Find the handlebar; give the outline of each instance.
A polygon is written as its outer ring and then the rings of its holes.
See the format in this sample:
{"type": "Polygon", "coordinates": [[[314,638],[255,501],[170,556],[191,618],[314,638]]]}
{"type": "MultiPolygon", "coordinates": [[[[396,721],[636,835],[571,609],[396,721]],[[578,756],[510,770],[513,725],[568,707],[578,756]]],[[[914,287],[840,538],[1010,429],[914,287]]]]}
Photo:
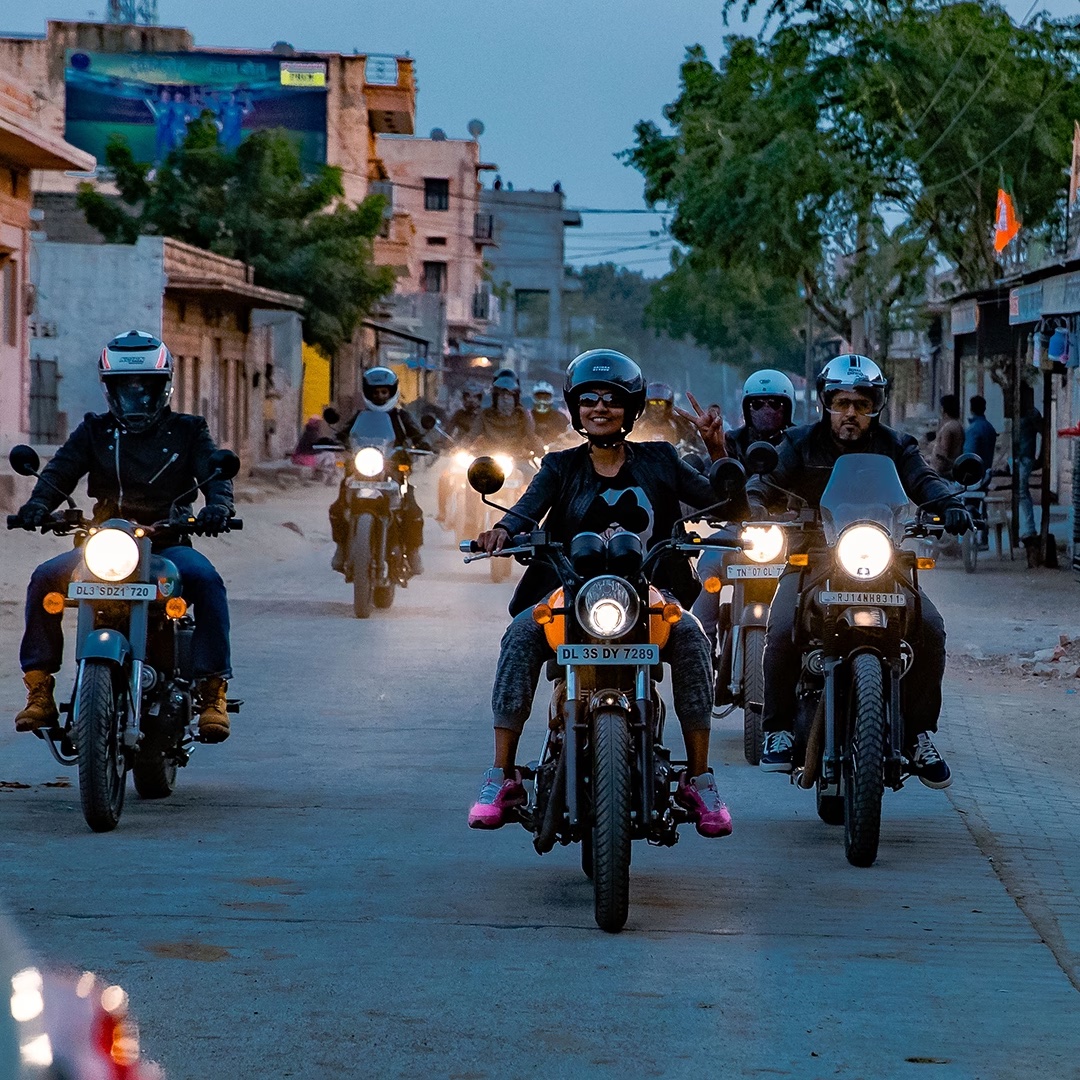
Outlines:
{"type": "MultiPolygon", "coordinates": [[[[79,513],[77,519],[70,519],[50,517],[38,526],[27,528],[22,525],[18,514],[10,514],[6,516],[6,529],[11,530],[23,528],[27,531],[39,531],[43,534],[52,533],[60,534],[83,528],[91,528],[92,523],[79,513]]],[[[202,536],[205,532],[197,523],[197,519],[193,517],[183,521],[175,521],[163,520],[148,526],[140,526],[148,536],[152,536],[169,532],[202,536]]],[[[243,519],[234,517],[228,520],[221,532],[242,531],[244,526],[243,519]]]]}

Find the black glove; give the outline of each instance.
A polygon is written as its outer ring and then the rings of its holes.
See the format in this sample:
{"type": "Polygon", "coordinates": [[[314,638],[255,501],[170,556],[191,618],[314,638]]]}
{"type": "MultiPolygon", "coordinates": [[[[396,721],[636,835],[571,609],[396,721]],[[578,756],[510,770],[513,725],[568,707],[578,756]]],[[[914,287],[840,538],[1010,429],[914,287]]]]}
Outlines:
{"type": "Polygon", "coordinates": [[[948,533],[955,536],[960,536],[973,529],[973,522],[967,510],[953,507],[945,511],[944,529],[948,533]]]}
{"type": "Polygon", "coordinates": [[[213,537],[225,530],[226,525],[232,514],[228,508],[218,504],[210,504],[203,507],[197,517],[196,523],[200,532],[204,535],[213,537]]]}
{"type": "Polygon", "coordinates": [[[51,512],[47,505],[39,501],[31,500],[18,510],[17,515],[21,528],[29,530],[38,528],[51,516],[51,512]]]}

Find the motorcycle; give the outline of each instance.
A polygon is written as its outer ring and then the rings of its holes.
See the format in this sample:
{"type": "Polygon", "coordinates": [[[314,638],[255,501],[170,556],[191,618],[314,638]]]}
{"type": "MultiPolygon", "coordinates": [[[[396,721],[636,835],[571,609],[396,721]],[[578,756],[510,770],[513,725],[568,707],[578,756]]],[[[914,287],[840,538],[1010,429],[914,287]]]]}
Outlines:
{"type": "Polygon", "coordinates": [[[348,434],[348,447],[335,442],[317,443],[315,450],[333,450],[345,454],[345,489],[350,526],[344,578],[353,585],[353,607],[355,618],[369,618],[375,608],[388,609],[392,606],[397,586],[405,587],[413,574],[405,552],[404,540],[406,499],[413,456],[431,456],[432,451],[395,447],[396,435],[389,414],[365,409],[357,415],[348,434]]]}
{"type": "MultiPolygon", "coordinates": [[[[660,656],[673,624],[685,615],[679,604],[668,602],[650,582],[651,571],[667,552],[697,555],[709,549],[735,550],[739,544],[687,534],[679,521],[671,537],[646,552],[637,533],[619,531],[606,538],[595,532],[581,532],[567,545],[556,542],[540,526],[514,537],[496,557],[478,553],[476,540],[460,544],[467,563],[482,559],[544,560],[556,571],[562,586],[532,611],[555,655],[546,668],[553,685],[548,724],[539,758],[521,770],[530,796],[517,818],[532,835],[535,850],[542,855],[559,844],[581,843],[581,868],[594,884],[594,916],[599,928],[612,933],[622,930],[628,915],[631,841],[644,840],[654,845],[673,846],[678,840],[678,826],[690,819],[673,798],[684,762],[673,761],[664,741],[665,709],[656,687],[663,674],[660,656]]],[[[469,482],[488,506],[502,510],[488,499],[501,489],[504,476],[494,459],[481,457],[469,469],[469,482]]],[[[713,488],[724,499],[746,479],[741,466],[728,458],[712,467],[713,488]]]]}
{"type": "MultiPolygon", "coordinates": [[[[58,705],[64,721],[36,731],[62,766],[77,766],[84,819],[95,833],[113,830],[122,814],[128,771],[141,798],[156,799],[171,795],[179,768],[187,765],[198,739],[191,664],[194,619],[189,612],[179,571],[173,562],[152,552],[152,541],[202,534],[194,516],[172,516],[149,526],[116,517],[96,526],[67,498],[68,505],[40,525],[42,534],[73,535],[84,552],[65,594],[50,592],[43,601],[46,611],[57,615],[67,606],[77,608],[76,681],[70,701],[58,705]]],[[[38,477],[41,460],[30,446],[13,447],[8,458],[16,474],[38,477]]],[[[232,479],[239,470],[239,459],[231,451],[217,450],[211,457],[211,479],[232,479]]],[[[231,518],[224,531],[243,529],[242,519],[231,518]]],[[[7,529],[21,528],[17,514],[7,516],[7,529]]],[[[227,711],[238,712],[242,701],[230,698],[227,711]]],[[[177,499],[174,506],[196,492],[196,488],[177,499]]]]}
{"type": "MultiPolygon", "coordinates": [[[[845,857],[853,866],[868,867],[877,859],[884,788],[899,790],[911,774],[904,752],[905,729],[900,689],[915,657],[910,642],[917,636],[921,615],[918,573],[935,563],[901,547],[904,540],[940,538],[945,530],[939,518],[920,509],[914,520],[907,520],[909,502],[892,459],[880,454],[847,454],[836,461],[818,507],[825,545],[787,559],[801,574],[795,629],[803,644],[793,745],[793,779],[802,789],[815,789],[818,816],[828,824],[844,826],[845,857]]],[[[971,457],[982,468],[975,455],[965,455],[953,466],[959,479],[973,481],[971,457]]]]}

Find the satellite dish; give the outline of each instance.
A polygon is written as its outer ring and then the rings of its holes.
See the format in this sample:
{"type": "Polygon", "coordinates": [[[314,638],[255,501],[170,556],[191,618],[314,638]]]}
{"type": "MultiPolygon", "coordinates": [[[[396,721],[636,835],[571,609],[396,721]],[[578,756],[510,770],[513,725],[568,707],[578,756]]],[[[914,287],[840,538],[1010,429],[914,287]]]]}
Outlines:
{"type": "Polygon", "coordinates": [[[478,119],[471,119],[467,126],[467,131],[474,140],[479,138],[483,135],[485,128],[483,122],[478,119]]]}
{"type": "Polygon", "coordinates": [[[445,131],[440,128],[435,128],[431,130],[429,138],[433,141],[445,141],[447,137],[445,131]]]}
{"type": "Polygon", "coordinates": [[[271,49],[271,53],[278,56],[294,56],[296,51],[293,45],[287,41],[279,40],[272,45],[271,49]]]}

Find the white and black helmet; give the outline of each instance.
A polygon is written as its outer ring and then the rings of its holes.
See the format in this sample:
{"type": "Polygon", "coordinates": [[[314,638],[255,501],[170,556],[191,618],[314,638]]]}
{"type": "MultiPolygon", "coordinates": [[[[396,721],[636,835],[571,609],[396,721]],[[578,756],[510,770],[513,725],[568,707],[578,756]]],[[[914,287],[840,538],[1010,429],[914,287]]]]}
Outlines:
{"type": "Polygon", "coordinates": [[[399,398],[399,381],[397,375],[388,368],[379,366],[365,370],[362,377],[362,391],[365,401],[365,407],[373,411],[388,412],[397,407],[399,398]],[[390,397],[384,402],[378,405],[372,400],[371,393],[377,387],[390,387],[390,397]]]}
{"type": "Polygon", "coordinates": [[[159,338],[145,331],[131,330],[110,340],[103,349],[98,360],[98,372],[109,409],[124,430],[137,433],[148,429],[158,420],[171,398],[174,365],[171,353],[159,338]]]}
{"type": "Polygon", "coordinates": [[[795,393],[794,386],[789,377],[782,372],[774,369],[762,369],[750,375],[745,382],[743,389],[742,408],[744,421],[751,425],[750,404],[754,399],[771,398],[782,399],[782,403],[785,427],[791,424],[794,409],[795,393]]]}
{"type": "Polygon", "coordinates": [[[817,379],[817,392],[822,405],[827,409],[834,394],[841,389],[857,390],[869,396],[874,401],[874,415],[880,413],[887,401],[888,381],[878,366],[872,359],[860,354],[842,354],[831,359],[823,368],[817,379]]]}

